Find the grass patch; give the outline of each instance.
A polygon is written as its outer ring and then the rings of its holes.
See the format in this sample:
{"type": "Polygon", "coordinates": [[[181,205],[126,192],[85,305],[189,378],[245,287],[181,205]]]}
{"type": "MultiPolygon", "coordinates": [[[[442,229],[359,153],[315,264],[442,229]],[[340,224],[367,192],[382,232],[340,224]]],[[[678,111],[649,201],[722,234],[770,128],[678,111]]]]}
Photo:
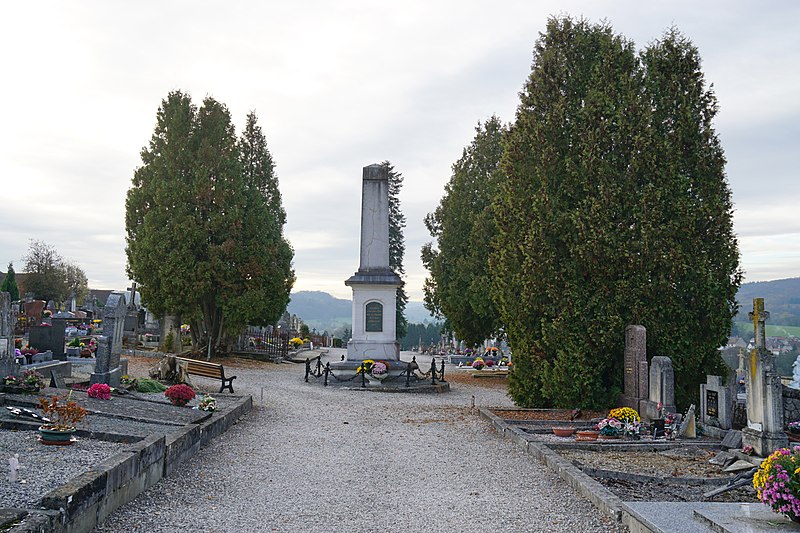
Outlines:
{"type": "MultiPolygon", "coordinates": [[[[767,324],[766,327],[766,336],[773,337],[782,337],[795,336],[800,337],[800,326],[793,326],[771,325],[767,324]]],[[[740,332],[748,332],[747,336],[752,337],[753,333],[753,325],[749,322],[737,322],[736,324],[740,332]]]]}

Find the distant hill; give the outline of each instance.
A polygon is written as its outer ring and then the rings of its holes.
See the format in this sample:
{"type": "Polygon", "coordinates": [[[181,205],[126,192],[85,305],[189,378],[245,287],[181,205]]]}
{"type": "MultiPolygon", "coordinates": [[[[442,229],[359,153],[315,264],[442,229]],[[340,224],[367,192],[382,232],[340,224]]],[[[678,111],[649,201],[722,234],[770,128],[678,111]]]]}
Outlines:
{"type": "Polygon", "coordinates": [[[739,312],[734,322],[748,322],[748,314],[752,309],[752,300],[759,297],[764,298],[766,310],[770,312],[770,318],[767,323],[772,325],[795,326],[800,326],[800,278],[789,278],[780,280],[746,283],[741,286],[737,295],[737,300],[740,306],[739,312]]]}
{"type": "MultiPolygon", "coordinates": [[[[311,328],[321,332],[326,330],[330,332],[343,325],[349,325],[352,319],[352,302],[348,299],[340,299],[321,291],[301,291],[291,294],[287,311],[298,316],[311,328]]],[[[415,323],[434,322],[433,318],[424,307],[422,302],[413,302],[409,301],[406,308],[406,316],[409,322],[415,323]]]]}

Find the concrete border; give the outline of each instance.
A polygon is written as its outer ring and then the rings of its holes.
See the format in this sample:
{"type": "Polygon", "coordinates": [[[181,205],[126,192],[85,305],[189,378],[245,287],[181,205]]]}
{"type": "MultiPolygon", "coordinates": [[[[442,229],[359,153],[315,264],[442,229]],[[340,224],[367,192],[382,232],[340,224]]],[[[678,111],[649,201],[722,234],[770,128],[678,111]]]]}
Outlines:
{"type": "Polygon", "coordinates": [[[252,397],[248,395],[241,398],[231,406],[216,412],[197,423],[183,426],[168,434],[154,434],[127,445],[119,452],[46,494],[41,500],[38,509],[16,510],[4,510],[11,513],[25,513],[24,517],[15,519],[6,531],[10,533],[79,533],[88,532],[110,515],[113,511],[131,501],[142,492],[173,472],[183,463],[213,439],[221,434],[253,408],[252,397]]]}

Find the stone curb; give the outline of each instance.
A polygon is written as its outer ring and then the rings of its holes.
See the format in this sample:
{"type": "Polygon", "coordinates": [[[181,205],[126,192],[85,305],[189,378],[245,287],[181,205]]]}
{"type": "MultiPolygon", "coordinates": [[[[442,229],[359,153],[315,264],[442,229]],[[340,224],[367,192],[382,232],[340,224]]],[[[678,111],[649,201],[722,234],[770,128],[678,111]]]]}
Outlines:
{"type": "Polygon", "coordinates": [[[632,520],[628,520],[631,511],[620,498],[612,493],[601,484],[593,479],[543,443],[530,441],[525,432],[508,424],[504,420],[485,408],[479,408],[480,416],[490,421],[497,432],[504,438],[510,439],[521,447],[530,455],[543,463],[571,486],[580,494],[591,502],[602,512],[617,522],[627,524],[632,533],[643,533],[647,531],[661,531],[645,527],[646,519],[638,520],[638,516],[632,520]],[[646,528],[636,528],[639,524],[646,528]]]}
{"type": "Polygon", "coordinates": [[[117,454],[103,461],[45,495],[40,502],[40,509],[6,510],[13,512],[22,512],[25,516],[5,531],[12,533],[77,533],[88,532],[110,515],[113,511],[131,501],[142,492],[173,472],[185,461],[252,409],[252,397],[248,395],[223,410],[218,411],[194,424],[188,424],[166,435],[157,433],[127,445],[117,454]]]}

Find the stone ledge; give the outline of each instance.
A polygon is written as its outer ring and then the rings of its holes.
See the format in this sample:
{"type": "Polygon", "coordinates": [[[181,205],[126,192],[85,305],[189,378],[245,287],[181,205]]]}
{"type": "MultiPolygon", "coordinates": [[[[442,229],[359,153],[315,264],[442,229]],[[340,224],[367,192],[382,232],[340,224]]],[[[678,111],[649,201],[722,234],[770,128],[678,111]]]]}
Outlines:
{"type": "Polygon", "coordinates": [[[118,508],[131,501],[142,492],[159,481],[162,477],[175,471],[177,467],[215,437],[221,434],[241,417],[252,409],[252,396],[244,396],[230,406],[192,424],[187,425],[167,435],[153,434],[123,448],[121,452],[99,463],[91,469],[76,476],[63,485],[49,492],[43,497],[37,510],[5,509],[0,517],[11,516],[9,533],[33,533],[88,532],[118,508]]]}

